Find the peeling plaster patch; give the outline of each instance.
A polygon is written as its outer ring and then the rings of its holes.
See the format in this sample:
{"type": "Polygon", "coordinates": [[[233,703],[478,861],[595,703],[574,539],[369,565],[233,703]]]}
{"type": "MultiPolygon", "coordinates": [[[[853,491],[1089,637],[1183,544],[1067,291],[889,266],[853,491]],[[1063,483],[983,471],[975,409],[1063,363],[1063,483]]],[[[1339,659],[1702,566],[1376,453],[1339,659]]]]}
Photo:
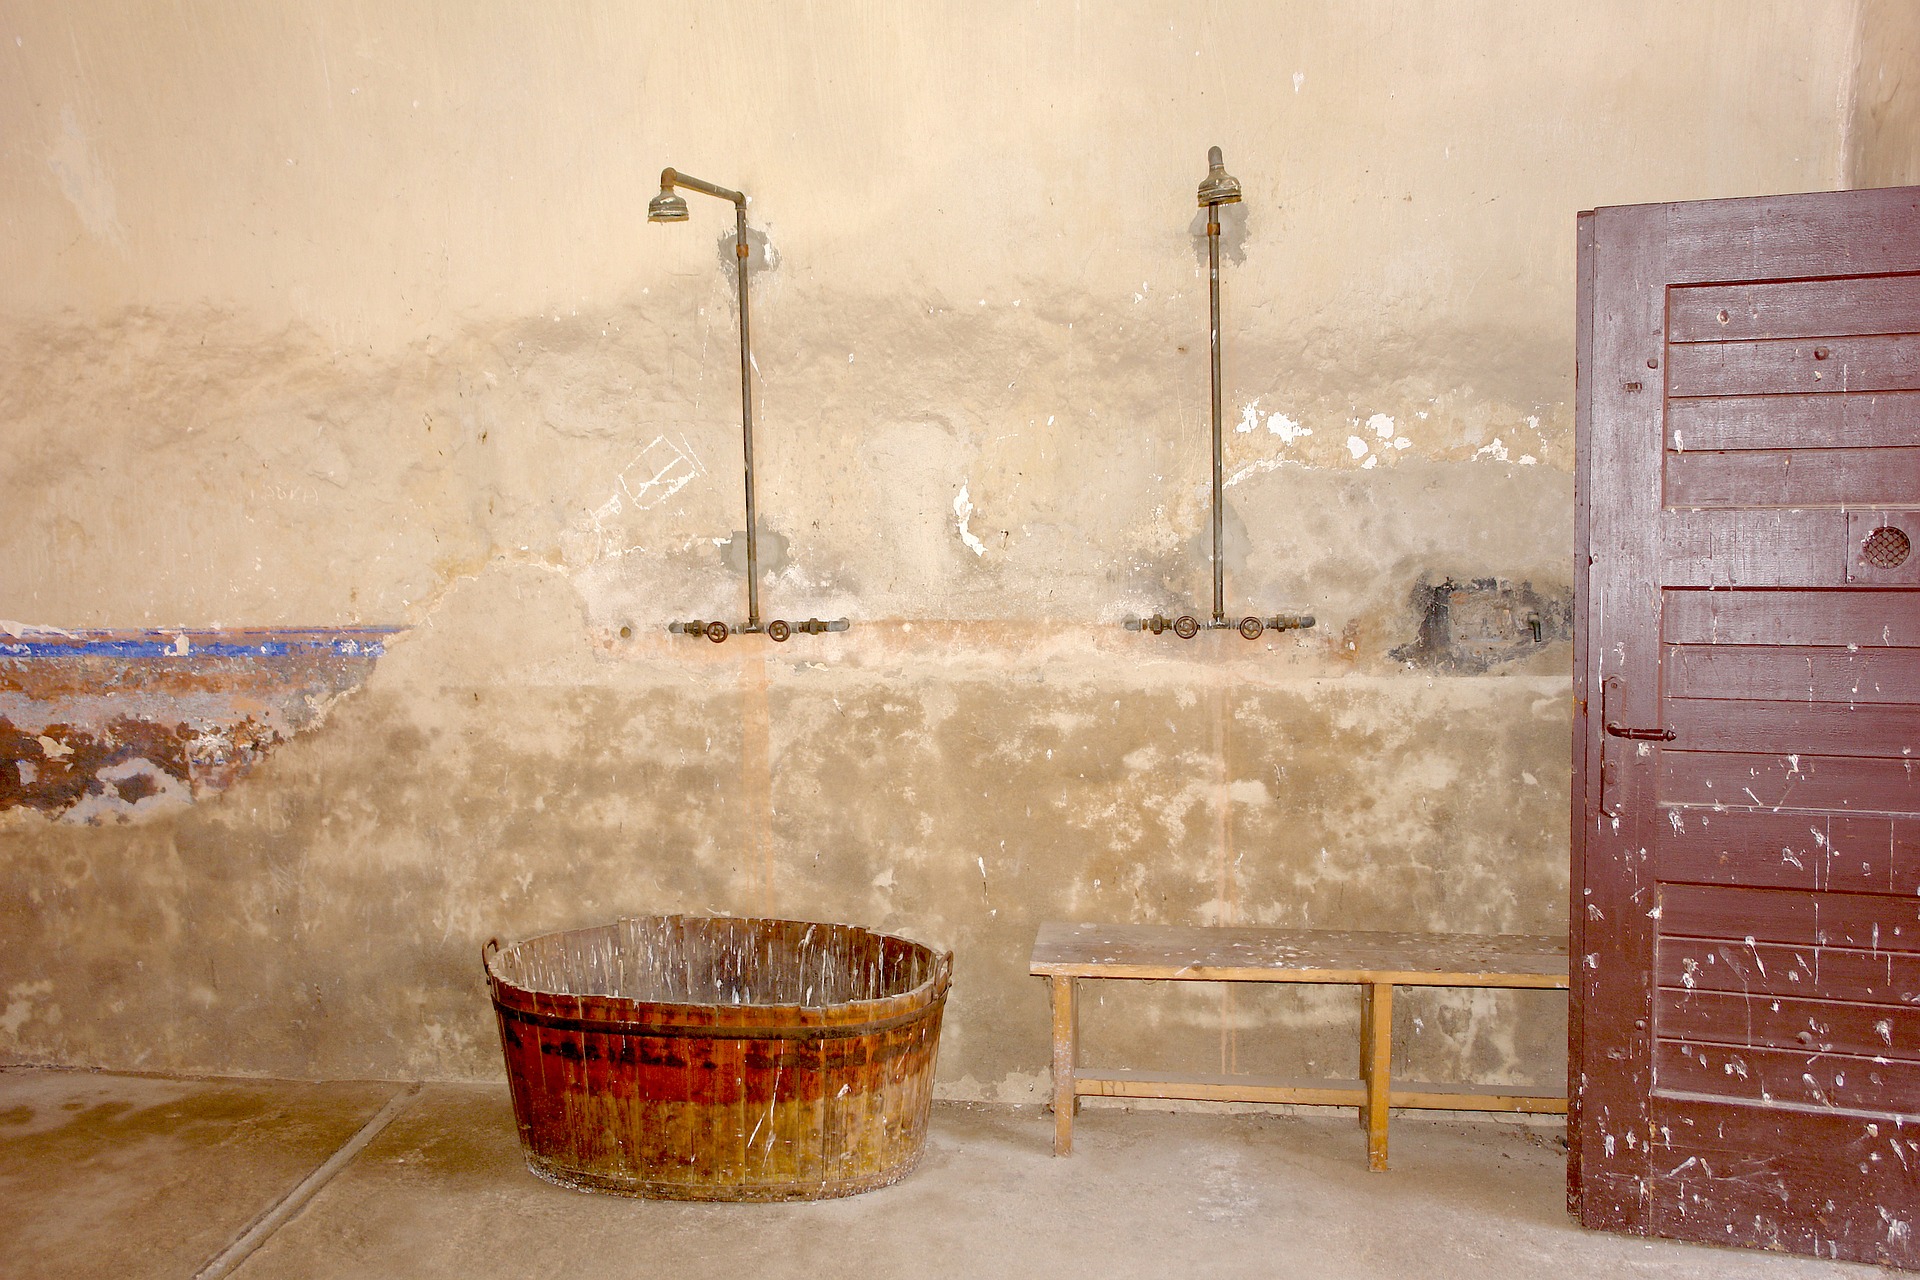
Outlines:
{"type": "MultiPolygon", "coordinates": [[[[1265,425],[1268,432],[1279,437],[1283,444],[1291,446],[1303,438],[1313,435],[1313,431],[1283,412],[1276,411],[1265,415],[1265,425]]],[[[1281,457],[1271,457],[1252,461],[1239,467],[1222,481],[1225,487],[1230,487],[1253,476],[1272,472],[1292,463],[1292,459],[1281,457]]],[[[1260,425],[1259,401],[1255,400],[1243,407],[1242,421],[1235,427],[1237,432],[1250,433],[1260,425]]]]}
{"type": "Polygon", "coordinates": [[[396,628],[349,629],[51,633],[51,628],[0,643],[0,809],[27,808],[70,822],[137,821],[228,786],[269,750],[320,719],[332,698],[361,684],[396,628]]]}
{"type": "Polygon", "coordinates": [[[15,621],[0,619],[0,631],[15,639],[26,639],[34,637],[57,637],[70,639],[77,638],[74,632],[55,627],[23,623],[15,621]]]}
{"type": "Polygon", "coordinates": [[[1395,423],[1392,417],[1383,413],[1375,413],[1368,420],[1366,425],[1373,430],[1376,436],[1382,440],[1390,440],[1394,434],[1395,423]]]}
{"type": "MultiPolygon", "coordinates": [[[[54,985],[51,979],[12,984],[7,991],[8,1001],[4,1014],[0,1014],[0,1033],[4,1033],[8,1038],[17,1040],[21,1028],[33,1015],[33,997],[53,995],[54,985]]],[[[58,1011],[56,1006],[50,1012],[58,1011]]]]}
{"type": "Polygon", "coordinates": [[[953,503],[957,529],[964,544],[977,556],[984,556],[986,549],[984,543],[969,528],[970,518],[974,511],[974,507],[970,499],[968,485],[964,483],[953,503]]]}
{"type": "Polygon", "coordinates": [[[1296,95],[1300,93],[1305,79],[1304,71],[1296,71],[1292,77],[1293,90],[1296,95]]]}
{"type": "MultiPolygon", "coordinates": [[[[1491,443],[1479,449],[1474,455],[1474,459],[1487,458],[1502,462],[1513,461],[1518,465],[1537,465],[1537,458],[1530,454],[1523,454],[1516,459],[1510,458],[1510,451],[1501,438],[1496,436],[1491,443]]],[[[1537,424],[1537,419],[1529,418],[1530,425],[1537,424]]]]}
{"type": "MultiPolygon", "coordinates": [[[[781,264],[781,254],[770,242],[771,225],[765,231],[749,226],[746,233],[746,242],[748,249],[747,267],[750,273],[776,270],[781,264]]],[[[716,254],[725,274],[731,275],[737,261],[737,235],[732,228],[719,233],[716,243],[716,254]]]]}
{"type": "Polygon", "coordinates": [[[1366,441],[1357,435],[1350,435],[1346,443],[1353,459],[1357,460],[1367,455],[1369,447],[1366,441]]]}
{"type": "Polygon", "coordinates": [[[1268,458],[1249,463],[1239,468],[1223,480],[1223,487],[1230,487],[1254,475],[1269,473],[1288,465],[1305,465],[1286,458],[1268,458]]]}
{"type": "Polygon", "coordinates": [[[124,254],[126,250],[125,230],[117,216],[117,199],[114,187],[99,157],[84,134],[73,107],[62,107],[59,133],[48,150],[47,164],[57,180],[62,193],[70,203],[89,233],[124,254]]]}
{"type": "MultiPolygon", "coordinates": [[[[763,575],[778,575],[790,567],[791,541],[784,533],[771,529],[761,520],[756,545],[758,562],[763,575]]],[[[714,539],[714,544],[721,549],[721,559],[730,570],[744,576],[748,571],[747,548],[747,536],[745,530],[735,530],[728,539],[714,539]]]]}
{"type": "Polygon", "coordinates": [[[1231,904],[1218,897],[1200,905],[1198,909],[1197,918],[1201,925],[1211,927],[1221,927],[1230,926],[1240,923],[1238,915],[1231,904]]]}
{"type": "Polygon", "coordinates": [[[1268,416],[1266,425],[1269,432],[1280,437],[1284,443],[1293,444],[1299,439],[1313,434],[1312,430],[1303,426],[1282,412],[1274,412],[1268,416]]]}
{"type": "Polygon", "coordinates": [[[193,802],[191,787],[143,756],[135,758],[103,768],[93,774],[93,783],[97,785],[60,816],[60,820],[68,823],[97,824],[110,818],[123,821],[151,816],[161,810],[183,808],[193,802]]]}
{"type": "MultiPolygon", "coordinates": [[[[1270,433],[1280,437],[1284,443],[1293,444],[1301,437],[1310,436],[1314,433],[1283,412],[1275,411],[1265,416],[1265,427],[1270,433]]],[[[1237,433],[1252,433],[1262,424],[1257,399],[1243,406],[1242,417],[1235,429],[1237,433]]]]}

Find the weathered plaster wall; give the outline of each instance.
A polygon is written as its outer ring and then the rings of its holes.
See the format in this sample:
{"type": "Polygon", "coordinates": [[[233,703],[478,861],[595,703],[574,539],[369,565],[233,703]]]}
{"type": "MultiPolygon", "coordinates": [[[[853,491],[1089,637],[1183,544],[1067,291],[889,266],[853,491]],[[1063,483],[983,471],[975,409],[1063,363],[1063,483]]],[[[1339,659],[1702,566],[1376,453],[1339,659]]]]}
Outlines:
{"type": "MultiPolygon", "coordinates": [[[[1028,1098],[1045,1065],[1044,994],[1023,969],[1042,918],[1554,931],[1565,921],[1573,213],[1592,205],[1834,187],[1846,179],[1861,15],[1852,0],[1713,3],[1047,6],[213,4],[166,10],[0,1],[0,422],[0,616],[60,628],[404,626],[357,688],[342,684],[232,785],[147,819],[58,822],[27,804],[0,810],[0,1056],[18,1060],[325,1076],[483,1077],[499,1069],[476,956],[482,941],[646,911],[778,912],[887,926],[957,950],[941,1086],[952,1095],[1028,1098]],[[767,613],[854,618],[849,634],[715,645],[666,635],[668,620],[744,613],[727,543],[741,523],[730,218],[696,195],[689,226],[648,227],[642,210],[666,164],[750,193],[767,613]],[[1206,601],[1206,293],[1193,193],[1212,142],[1247,189],[1226,228],[1229,610],[1315,612],[1318,629],[1260,641],[1128,634],[1122,618],[1206,601]]],[[[1112,992],[1087,1015],[1096,1058],[1254,1071],[1347,1071],[1352,1011],[1312,993],[1112,992]]],[[[1552,996],[1407,1001],[1412,1070],[1543,1081],[1560,1069],[1561,1012],[1552,996]]]]}
{"type": "Polygon", "coordinates": [[[1900,0],[1862,0],[1852,125],[1850,187],[1864,188],[1920,184],[1920,6],[1900,0]]]}

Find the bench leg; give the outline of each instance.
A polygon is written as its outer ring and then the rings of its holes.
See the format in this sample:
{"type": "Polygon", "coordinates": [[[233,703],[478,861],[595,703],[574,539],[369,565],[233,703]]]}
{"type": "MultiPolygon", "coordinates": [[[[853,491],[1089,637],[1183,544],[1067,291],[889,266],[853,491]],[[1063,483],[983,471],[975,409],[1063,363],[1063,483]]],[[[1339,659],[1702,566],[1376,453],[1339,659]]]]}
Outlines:
{"type": "Polygon", "coordinates": [[[1059,1156],[1070,1155],[1072,1147],[1072,1122],[1079,1105],[1075,1084],[1077,1037],[1076,978],[1056,976],[1051,979],[1053,1000],[1052,1032],[1053,1107],[1055,1116],[1054,1155],[1059,1156]]]}
{"type": "MultiPolygon", "coordinates": [[[[1359,988],[1360,997],[1359,1044],[1359,1078],[1363,1088],[1372,1075],[1373,1043],[1372,1038],[1372,984],[1361,984],[1359,988]]],[[[1364,1100],[1357,1109],[1357,1122],[1363,1131],[1367,1129],[1369,1121],[1369,1108],[1364,1100]]]]}
{"type": "Polygon", "coordinates": [[[1360,1114],[1367,1133],[1368,1162],[1370,1171],[1385,1171],[1388,1167],[1388,1124],[1391,1069],[1391,1044],[1393,985],[1389,983],[1372,983],[1363,988],[1362,1011],[1361,1074],[1368,1098],[1360,1114]]]}

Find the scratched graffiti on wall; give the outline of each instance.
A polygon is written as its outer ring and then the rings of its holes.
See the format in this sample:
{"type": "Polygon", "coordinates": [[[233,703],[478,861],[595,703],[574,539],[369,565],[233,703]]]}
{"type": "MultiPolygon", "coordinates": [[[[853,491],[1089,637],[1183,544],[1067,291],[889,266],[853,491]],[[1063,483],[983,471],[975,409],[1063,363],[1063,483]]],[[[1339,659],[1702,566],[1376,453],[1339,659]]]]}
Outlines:
{"type": "Polygon", "coordinates": [[[228,786],[269,751],[319,719],[329,701],[364,682],[396,628],[73,631],[0,622],[0,809],[29,809],[68,822],[132,821],[173,809],[228,786]]]}
{"type": "Polygon", "coordinates": [[[614,477],[614,486],[606,501],[596,508],[581,513],[573,528],[562,539],[569,562],[577,565],[616,559],[644,548],[634,542],[636,535],[621,518],[660,506],[707,471],[685,435],[673,440],[661,434],[645,447],[614,477]]]}

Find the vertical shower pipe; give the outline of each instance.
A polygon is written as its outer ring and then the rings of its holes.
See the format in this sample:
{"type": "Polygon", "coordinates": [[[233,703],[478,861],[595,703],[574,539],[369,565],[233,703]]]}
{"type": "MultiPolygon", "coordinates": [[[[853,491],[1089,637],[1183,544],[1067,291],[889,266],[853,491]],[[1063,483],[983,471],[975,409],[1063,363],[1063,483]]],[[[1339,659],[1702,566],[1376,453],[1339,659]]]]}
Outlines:
{"type": "MultiPolygon", "coordinates": [[[[743,193],[685,175],[670,167],[662,171],[660,193],[648,203],[648,216],[650,222],[684,222],[690,215],[685,201],[675,192],[678,187],[693,189],[733,203],[737,215],[735,248],[740,329],[740,355],[748,599],[748,619],[740,633],[763,633],[776,642],[783,642],[796,632],[813,635],[847,631],[849,624],[845,618],[825,621],[815,618],[790,624],[779,618],[762,627],[759,608],[756,501],[752,411],[753,367],[751,350],[747,228],[743,193]]],[[[672,622],[668,629],[677,634],[704,636],[718,644],[734,632],[725,622],[693,620],[672,622]]]]}
{"type": "Polygon", "coordinates": [[[747,632],[760,631],[757,553],[757,513],[755,495],[752,422],[752,363],[750,345],[748,274],[749,245],[746,238],[745,199],[740,195],[736,200],[736,253],[740,328],[740,354],[746,531],[747,536],[748,610],[747,632]]]}
{"type": "MultiPolygon", "coordinates": [[[[1210,302],[1212,471],[1212,560],[1213,578],[1212,625],[1217,628],[1226,626],[1224,610],[1223,519],[1222,365],[1219,242],[1220,231],[1219,212],[1221,200],[1212,198],[1207,204],[1207,224],[1210,302]]],[[[1215,145],[1208,151],[1210,174],[1223,171],[1222,149],[1215,145]]],[[[1238,201],[1239,195],[1236,185],[1231,199],[1238,201]]]]}
{"type": "MultiPolygon", "coordinates": [[[[752,423],[752,371],[747,263],[749,250],[746,238],[745,199],[744,193],[701,180],[668,167],[661,172],[660,193],[648,205],[649,222],[685,222],[690,214],[683,199],[676,194],[676,188],[689,188],[733,203],[736,213],[736,244],[742,398],[742,425],[748,573],[748,620],[743,632],[760,632],[757,572],[757,514],[754,480],[752,423]]],[[[724,623],[686,624],[674,623],[673,628],[723,641],[727,633],[724,623]]]]}
{"type": "Polygon", "coordinates": [[[1278,615],[1267,618],[1250,615],[1235,623],[1226,617],[1224,607],[1224,498],[1223,391],[1219,246],[1221,205],[1241,202],[1241,184],[1225,171],[1221,147],[1213,146],[1208,151],[1209,173],[1197,189],[1198,204],[1207,210],[1211,384],[1213,608],[1210,623],[1204,624],[1189,614],[1170,619],[1157,613],[1149,618],[1128,618],[1126,628],[1158,635],[1170,629],[1181,639],[1192,639],[1203,629],[1237,629],[1245,639],[1255,640],[1267,630],[1282,631],[1315,626],[1314,616],[1303,614],[1278,615]]]}

